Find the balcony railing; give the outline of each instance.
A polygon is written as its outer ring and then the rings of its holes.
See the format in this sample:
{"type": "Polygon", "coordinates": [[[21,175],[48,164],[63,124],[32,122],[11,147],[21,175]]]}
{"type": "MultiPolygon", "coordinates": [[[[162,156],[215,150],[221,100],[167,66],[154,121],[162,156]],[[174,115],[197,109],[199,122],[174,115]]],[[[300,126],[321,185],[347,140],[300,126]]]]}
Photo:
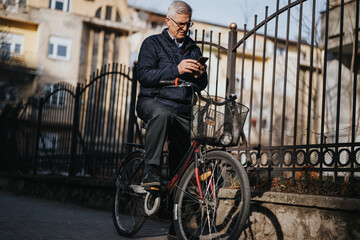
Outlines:
{"type": "Polygon", "coordinates": [[[12,64],[16,65],[19,64],[23,64],[25,63],[24,56],[18,53],[10,52],[12,51],[4,50],[0,49],[0,58],[2,62],[5,62],[12,65],[12,64]]]}

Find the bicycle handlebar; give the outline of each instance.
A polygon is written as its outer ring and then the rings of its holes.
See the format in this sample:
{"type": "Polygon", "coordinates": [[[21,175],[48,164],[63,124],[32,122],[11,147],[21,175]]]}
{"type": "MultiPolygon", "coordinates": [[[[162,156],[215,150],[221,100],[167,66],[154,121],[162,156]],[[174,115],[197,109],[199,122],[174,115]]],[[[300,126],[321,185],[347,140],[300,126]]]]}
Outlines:
{"type": "Polygon", "coordinates": [[[191,82],[188,82],[182,79],[177,79],[173,80],[160,80],[159,83],[162,86],[171,86],[188,87],[192,87],[195,91],[201,100],[205,101],[208,103],[210,103],[219,106],[224,105],[231,101],[235,101],[237,98],[238,97],[234,94],[230,94],[229,98],[222,102],[216,102],[212,99],[211,98],[207,98],[201,95],[201,92],[200,94],[202,88],[196,84],[191,82]]]}
{"type": "Polygon", "coordinates": [[[172,86],[187,87],[191,87],[197,92],[202,91],[199,89],[203,89],[200,86],[194,83],[185,81],[185,80],[180,79],[176,79],[174,80],[161,80],[159,81],[159,85],[164,86],[172,86]]]}
{"type": "Polygon", "coordinates": [[[159,83],[161,86],[167,86],[178,85],[184,83],[185,81],[181,79],[177,79],[179,80],[160,80],[159,83]]]}
{"type": "Polygon", "coordinates": [[[228,98],[221,102],[217,102],[210,98],[207,98],[201,95],[199,91],[198,94],[198,95],[200,99],[206,101],[208,103],[215,104],[213,105],[221,106],[226,104],[232,101],[234,101],[238,98],[237,97],[235,94],[231,94],[230,97],[231,98],[228,98]]]}

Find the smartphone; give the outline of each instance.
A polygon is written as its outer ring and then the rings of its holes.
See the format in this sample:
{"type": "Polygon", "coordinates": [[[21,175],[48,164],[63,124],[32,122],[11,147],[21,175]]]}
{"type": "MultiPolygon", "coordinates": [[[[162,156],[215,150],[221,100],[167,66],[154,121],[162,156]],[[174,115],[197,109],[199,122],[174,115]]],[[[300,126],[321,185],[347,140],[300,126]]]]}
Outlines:
{"type": "Polygon", "coordinates": [[[207,63],[208,57],[204,57],[202,56],[198,58],[197,63],[198,61],[201,65],[205,65],[206,61],[207,63]]]}

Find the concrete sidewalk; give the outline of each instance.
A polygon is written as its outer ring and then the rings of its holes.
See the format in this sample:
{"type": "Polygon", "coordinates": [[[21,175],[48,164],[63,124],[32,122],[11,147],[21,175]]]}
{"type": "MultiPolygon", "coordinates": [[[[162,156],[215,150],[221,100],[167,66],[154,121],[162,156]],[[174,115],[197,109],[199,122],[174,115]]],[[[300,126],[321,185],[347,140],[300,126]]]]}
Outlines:
{"type": "MultiPolygon", "coordinates": [[[[30,197],[18,196],[12,193],[0,191],[0,240],[21,239],[40,239],[63,240],[67,239],[72,240],[102,240],[100,239],[112,240],[127,239],[117,234],[112,221],[112,214],[108,212],[90,209],[78,206],[52,201],[30,197]]],[[[132,239],[160,240],[167,239],[167,232],[170,224],[165,222],[156,221],[148,219],[142,228],[132,239]]]]}

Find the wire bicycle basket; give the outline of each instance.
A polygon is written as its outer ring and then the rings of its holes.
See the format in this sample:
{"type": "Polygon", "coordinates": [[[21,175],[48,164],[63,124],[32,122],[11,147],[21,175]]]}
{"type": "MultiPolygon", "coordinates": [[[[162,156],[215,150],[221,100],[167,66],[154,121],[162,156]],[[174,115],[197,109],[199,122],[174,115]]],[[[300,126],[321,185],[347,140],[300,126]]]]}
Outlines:
{"type": "Polygon", "coordinates": [[[237,146],[238,144],[249,109],[246,106],[234,101],[230,101],[223,105],[218,105],[214,103],[222,103],[225,99],[221,97],[212,98],[212,101],[200,101],[192,108],[191,138],[199,142],[199,143],[214,146],[237,146]]]}

